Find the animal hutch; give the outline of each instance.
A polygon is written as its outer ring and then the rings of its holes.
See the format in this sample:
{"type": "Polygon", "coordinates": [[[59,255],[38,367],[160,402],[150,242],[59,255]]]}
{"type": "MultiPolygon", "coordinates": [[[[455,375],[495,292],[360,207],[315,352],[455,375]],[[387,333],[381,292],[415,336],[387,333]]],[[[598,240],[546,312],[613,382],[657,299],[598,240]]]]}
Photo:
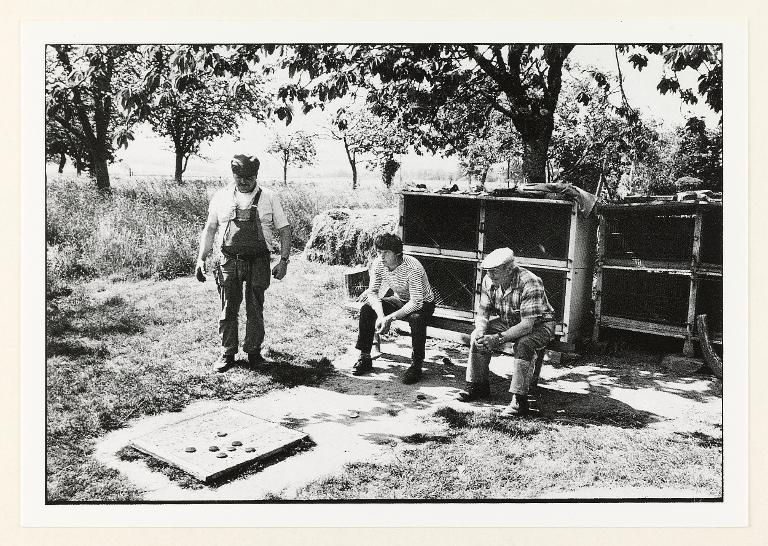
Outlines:
{"type": "Polygon", "coordinates": [[[467,332],[471,331],[475,314],[479,309],[480,288],[484,273],[479,264],[486,255],[497,248],[510,247],[515,252],[516,262],[541,278],[556,316],[556,339],[569,344],[591,333],[592,284],[597,221],[592,217],[582,217],[573,201],[556,198],[517,196],[503,197],[463,194],[433,194],[403,191],[400,200],[399,234],[404,244],[404,252],[418,259],[424,267],[436,294],[435,322],[443,329],[467,332]]]}
{"type": "Polygon", "coordinates": [[[722,203],[670,202],[635,204],[610,204],[599,208],[599,244],[596,280],[595,325],[593,336],[597,340],[602,328],[621,329],[684,339],[684,352],[690,355],[693,351],[692,342],[698,340],[695,323],[697,315],[706,314],[714,343],[722,344],[723,306],[723,286],[722,203]]]}

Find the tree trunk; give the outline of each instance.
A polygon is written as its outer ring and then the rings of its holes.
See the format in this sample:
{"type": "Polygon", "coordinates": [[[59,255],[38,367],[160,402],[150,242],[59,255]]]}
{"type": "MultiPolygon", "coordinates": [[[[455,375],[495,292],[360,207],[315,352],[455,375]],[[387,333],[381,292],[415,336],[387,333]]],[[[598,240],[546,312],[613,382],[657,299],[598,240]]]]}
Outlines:
{"type": "Polygon", "coordinates": [[[549,142],[549,138],[543,138],[540,136],[530,139],[524,140],[523,144],[524,148],[522,168],[525,183],[534,184],[541,184],[546,183],[547,154],[549,142]]]}
{"type": "Polygon", "coordinates": [[[180,184],[183,183],[184,159],[184,153],[176,151],[175,154],[175,173],[174,178],[176,182],[180,184]]]}
{"type": "Polygon", "coordinates": [[[92,175],[95,179],[97,188],[102,191],[106,192],[110,192],[110,181],[107,164],[107,160],[103,158],[93,158],[92,165],[93,166],[92,175]]]}
{"type": "Polygon", "coordinates": [[[59,174],[63,173],[63,170],[66,163],[66,156],[64,152],[61,152],[59,161],[58,166],[58,172],[59,174]]]}
{"type": "Polygon", "coordinates": [[[286,158],[283,162],[283,181],[285,186],[287,186],[287,173],[288,161],[286,158]]]}
{"type": "Polygon", "coordinates": [[[490,168],[489,166],[485,166],[483,169],[481,177],[480,184],[484,189],[488,173],[490,168]]]}
{"type": "Polygon", "coordinates": [[[350,165],[352,172],[352,189],[356,191],[357,185],[357,171],[355,153],[350,150],[346,136],[343,137],[343,142],[348,161],[350,165]]]}

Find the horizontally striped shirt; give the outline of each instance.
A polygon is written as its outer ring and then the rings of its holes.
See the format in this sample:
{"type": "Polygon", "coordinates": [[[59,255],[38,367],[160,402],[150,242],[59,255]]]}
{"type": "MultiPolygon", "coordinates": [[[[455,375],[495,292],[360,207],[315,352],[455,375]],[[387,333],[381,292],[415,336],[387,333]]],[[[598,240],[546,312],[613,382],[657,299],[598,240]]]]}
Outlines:
{"type": "Polygon", "coordinates": [[[424,302],[434,302],[435,296],[421,262],[411,256],[403,255],[403,263],[392,271],[387,268],[379,257],[374,260],[369,288],[371,294],[378,294],[382,285],[387,286],[392,289],[395,294],[404,304],[401,310],[403,317],[422,308],[424,302]]]}
{"type": "Polygon", "coordinates": [[[488,319],[492,315],[498,315],[503,322],[509,327],[514,326],[526,318],[536,318],[534,325],[553,320],[553,309],[549,302],[541,279],[526,269],[517,266],[512,277],[510,287],[505,291],[499,286],[493,284],[489,275],[485,275],[482,283],[480,299],[480,314],[488,319]]]}

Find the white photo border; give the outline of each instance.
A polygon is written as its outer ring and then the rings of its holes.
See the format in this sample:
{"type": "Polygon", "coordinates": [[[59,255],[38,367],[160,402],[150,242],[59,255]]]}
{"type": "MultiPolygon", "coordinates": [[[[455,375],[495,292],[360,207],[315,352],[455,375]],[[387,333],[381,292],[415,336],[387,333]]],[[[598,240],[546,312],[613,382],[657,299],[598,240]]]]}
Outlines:
{"type": "Polygon", "coordinates": [[[430,527],[731,527],[746,526],[748,509],[747,392],[748,352],[747,63],[747,31],[745,22],[570,22],[566,21],[516,22],[236,22],[56,22],[22,23],[21,198],[21,399],[21,455],[22,525],[36,527],[430,527]],[[44,50],[47,43],[322,43],[456,42],[458,36],[463,43],[517,42],[614,43],[723,43],[724,65],[724,343],[730,363],[723,385],[724,415],[723,502],[621,502],[602,499],[597,506],[591,501],[515,503],[493,502],[437,503],[433,502],[381,503],[133,504],[83,504],[49,505],[45,503],[45,247],[44,122],[44,50]]]}

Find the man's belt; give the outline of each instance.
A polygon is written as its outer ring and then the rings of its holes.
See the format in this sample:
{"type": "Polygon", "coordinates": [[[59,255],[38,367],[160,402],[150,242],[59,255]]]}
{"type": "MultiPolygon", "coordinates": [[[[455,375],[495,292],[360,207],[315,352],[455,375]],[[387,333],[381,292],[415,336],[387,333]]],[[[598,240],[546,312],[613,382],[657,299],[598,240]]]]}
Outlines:
{"type": "Polygon", "coordinates": [[[235,259],[243,261],[252,261],[256,259],[270,258],[270,253],[267,249],[267,251],[255,254],[251,254],[235,253],[222,249],[222,254],[226,257],[230,259],[235,259]]]}

